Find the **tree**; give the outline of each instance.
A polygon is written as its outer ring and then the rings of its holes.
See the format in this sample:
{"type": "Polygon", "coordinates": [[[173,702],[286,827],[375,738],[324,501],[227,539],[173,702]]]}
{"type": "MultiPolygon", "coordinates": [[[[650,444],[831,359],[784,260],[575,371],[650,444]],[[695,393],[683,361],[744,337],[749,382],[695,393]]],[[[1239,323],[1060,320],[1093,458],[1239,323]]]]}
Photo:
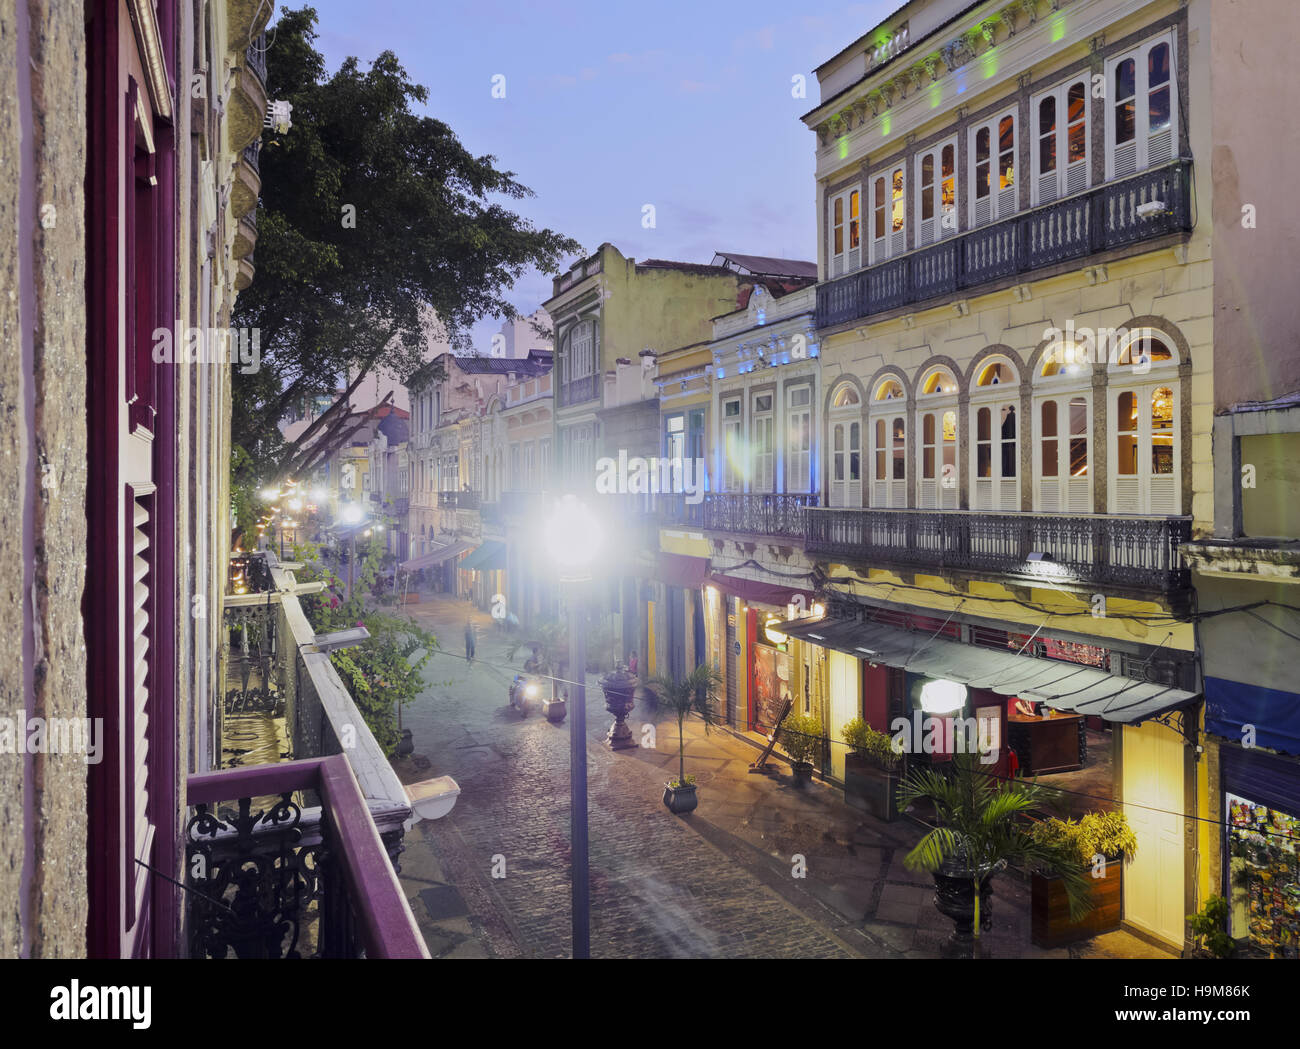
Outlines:
{"type": "Polygon", "coordinates": [[[238,298],[231,324],[259,330],[260,368],[253,373],[233,372],[232,442],[246,454],[235,460],[236,482],[276,483],[307,462],[308,450],[348,420],[347,397],[377,367],[418,386],[441,377],[423,356],[432,317],[453,348],[468,349],[470,326],[482,316],[517,316],[504,294],[530,267],[554,274],[564,257],[581,252],[578,243],[548,229],[539,229],[492,198],[522,199],[533,194],[508,171],[497,170],[495,156],[471,156],[446,124],[411,109],[427,102],[427,89],[411,81],[395,54],[386,50],[365,70],[350,56],[332,76],[315,47],[317,12],[308,7],[284,12],[273,31],[268,67],[268,95],[293,103],[293,126],[287,134],[266,133],[258,162],[263,183],[258,213],[257,278],[238,298]],[[284,443],[277,425],[291,406],[305,408],[325,396],[337,407],[291,443],[284,443]]]}

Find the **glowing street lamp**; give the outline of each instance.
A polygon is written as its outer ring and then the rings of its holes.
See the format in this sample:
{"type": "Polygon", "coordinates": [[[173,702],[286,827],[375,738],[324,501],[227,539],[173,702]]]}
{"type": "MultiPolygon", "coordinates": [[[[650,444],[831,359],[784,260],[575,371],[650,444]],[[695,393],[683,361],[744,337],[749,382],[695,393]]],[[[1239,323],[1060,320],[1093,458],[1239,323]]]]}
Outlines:
{"type": "Polygon", "coordinates": [[[591,509],[571,494],[559,500],[543,530],[543,542],[547,553],[558,569],[561,583],[566,585],[569,624],[571,715],[569,719],[570,747],[572,903],[572,956],[576,959],[589,957],[589,897],[585,666],[585,628],[580,611],[585,611],[584,584],[591,579],[592,567],[599,557],[604,543],[604,530],[601,522],[591,509]]]}

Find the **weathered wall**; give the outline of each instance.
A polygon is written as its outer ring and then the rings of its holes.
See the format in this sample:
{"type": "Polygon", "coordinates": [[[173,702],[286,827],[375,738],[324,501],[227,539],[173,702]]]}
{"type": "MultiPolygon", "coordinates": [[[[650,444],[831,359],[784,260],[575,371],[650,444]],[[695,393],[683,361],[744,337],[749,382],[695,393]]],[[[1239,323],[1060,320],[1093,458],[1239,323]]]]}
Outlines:
{"type": "MultiPolygon", "coordinates": [[[[5,366],[0,373],[0,483],[7,495],[0,503],[0,630],[8,640],[0,681],[0,717],[84,718],[86,712],[85,659],[80,608],[85,569],[85,432],[84,285],[85,55],[81,5],[55,0],[0,3],[0,230],[0,272],[5,274],[5,294],[0,295],[0,334],[5,366]]],[[[0,941],[0,956],[81,956],[86,952],[86,764],[84,754],[0,754],[0,941]]]]}

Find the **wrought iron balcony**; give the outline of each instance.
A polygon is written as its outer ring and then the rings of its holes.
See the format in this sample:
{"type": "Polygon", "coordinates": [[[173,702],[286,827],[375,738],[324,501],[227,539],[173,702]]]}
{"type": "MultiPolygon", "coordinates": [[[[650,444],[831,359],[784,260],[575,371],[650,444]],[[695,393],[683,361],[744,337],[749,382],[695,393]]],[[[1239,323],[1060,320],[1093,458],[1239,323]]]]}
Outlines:
{"type": "Polygon", "coordinates": [[[1062,516],[1042,514],[997,514],[981,512],[818,508],[808,510],[807,551],[824,559],[880,566],[895,566],[935,572],[950,570],[1006,576],[1042,583],[1107,584],[1122,588],[1164,591],[1186,590],[1190,584],[1189,572],[1180,565],[1179,548],[1191,538],[1191,518],[1181,517],[1062,516]]]}
{"type": "Polygon", "coordinates": [[[705,493],[702,501],[692,504],[681,494],[659,496],[660,524],[667,526],[677,525],[735,534],[787,538],[802,542],[807,530],[806,508],[818,506],[820,497],[816,494],[784,493],[711,493],[705,493]]]}
{"type": "Polygon", "coordinates": [[[408,513],[410,506],[410,501],[409,497],[399,497],[394,500],[393,511],[396,515],[404,516],[408,513]]]}
{"type": "Polygon", "coordinates": [[[597,395],[596,378],[595,374],[561,384],[559,388],[561,405],[571,405],[593,400],[597,395]]]}
{"type": "Polygon", "coordinates": [[[267,68],[266,55],[267,45],[265,31],[257,36],[250,45],[246,48],[245,53],[249,69],[255,73],[264,85],[267,77],[267,68]]]}
{"type": "Polygon", "coordinates": [[[249,164],[253,171],[260,173],[259,162],[261,143],[260,137],[245,147],[242,151],[243,159],[249,164]]]}
{"type": "Polygon", "coordinates": [[[438,492],[438,506],[442,509],[452,509],[477,510],[479,506],[479,493],[464,491],[449,490],[438,492]]]}
{"type": "Polygon", "coordinates": [[[429,954],[347,757],[333,756],[189,776],[187,782],[188,803],[194,810],[186,826],[186,879],[190,957],[217,958],[429,958],[429,954]],[[319,798],[319,807],[305,807],[304,791],[319,798]]]}
{"type": "Polygon", "coordinates": [[[816,326],[823,329],[901,307],[975,288],[1006,277],[1191,229],[1191,160],[1182,159],[1165,166],[1118,180],[917,250],[817,286],[816,326]],[[1139,205],[1160,201],[1164,207],[1152,217],[1138,215],[1139,205]]]}

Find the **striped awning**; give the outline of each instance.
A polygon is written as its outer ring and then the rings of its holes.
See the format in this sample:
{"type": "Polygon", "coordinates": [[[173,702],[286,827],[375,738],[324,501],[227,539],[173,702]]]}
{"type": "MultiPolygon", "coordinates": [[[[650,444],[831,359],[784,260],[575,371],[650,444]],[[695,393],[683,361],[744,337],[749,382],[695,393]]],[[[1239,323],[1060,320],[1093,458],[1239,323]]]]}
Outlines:
{"type": "Polygon", "coordinates": [[[884,624],[826,617],[816,620],[802,619],[784,623],[775,628],[784,634],[875,663],[901,668],[929,678],[949,680],[1004,695],[1030,699],[1065,712],[1097,716],[1112,722],[1136,724],[1200,699],[1199,694],[1160,684],[1111,674],[1098,668],[984,648],[884,624]]]}

